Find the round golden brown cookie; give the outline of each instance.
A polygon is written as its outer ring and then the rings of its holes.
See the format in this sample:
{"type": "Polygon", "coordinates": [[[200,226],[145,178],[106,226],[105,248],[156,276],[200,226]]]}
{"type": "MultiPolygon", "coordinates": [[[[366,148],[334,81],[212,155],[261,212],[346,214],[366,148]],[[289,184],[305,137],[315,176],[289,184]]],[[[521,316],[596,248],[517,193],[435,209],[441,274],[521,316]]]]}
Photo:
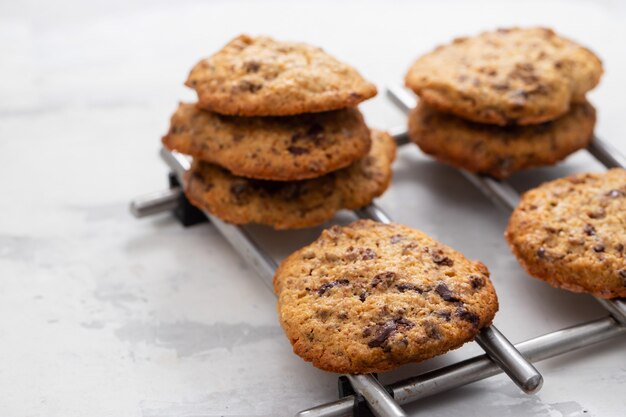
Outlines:
{"type": "Polygon", "coordinates": [[[222,114],[245,116],[280,116],[332,110],[355,106],[362,101],[375,96],[377,92],[376,87],[364,79],[355,69],[327,54],[322,49],[301,43],[281,42],[268,37],[253,37],[241,35],[230,42],[221,50],[212,56],[199,62],[192,70],[185,84],[197,91],[200,107],[222,114]]]}
{"type": "Polygon", "coordinates": [[[280,181],[299,180],[317,177],[346,166],[366,155],[370,147],[370,132],[360,112],[355,108],[285,117],[247,117],[225,116],[197,109],[194,104],[181,104],[172,117],[170,131],[162,140],[169,149],[191,155],[196,159],[214,163],[227,169],[235,175],[259,179],[280,181]]]}
{"type": "Polygon", "coordinates": [[[278,307],[281,324],[293,346],[295,353],[319,368],[338,373],[359,373],[384,371],[408,363],[422,361],[459,347],[476,336],[480,329],[490,324],[498,308],[496,293],[489,279],[489,272],[482,263],[468,260],[461,254],[418,231],[402,225],[377,223],[369,220],[361,220],[345,227],[334,226],[323,232],[316,241],[291,255],[282,262],[274,277],[275,291],[279,298],[278,307]]]}
{"type": "Polygon", "coordinates": [[[605,173],[598,174],[594,173],[578,174],[546,183],[524,194],[519,205],[513,212],[505,235],[513,252],[523,267],[533,276],[543,280],[554,286],[577,292],[587,292],[603,298],[626,297],[626,169],[612,169],[605,173]]]}
{"type": "Polygon", "coordinates": [[[555,164],[572,153],[587,146],[592,139],[595,122],[595,109],[587,102],[573,104],[569,112],[553,121],[540,124],[524,126],[501,126],[484,124],[467,121],[456,116],[438,111],[421,102],[409,115],[409,134],[412,140],[426,153],[445,163],[473,172],[487,174],[500,179],[505,178],[515,172],[528,168],[555,164]]]}
{"type": "Polygon", "coordinates": [[[396,145],[394,141],[387,133],[372,130],[372,146],[368,155],[347,167],[320,177],[303,181],[283,182],[256,180],[238,177],[215,165],[204,162],[194,162],[187,176],[185,193],[190,201],[196,206],[207,210],[227,222],[238,224],[258,223],[272,226],[277,229],[303,228],[320,224],[332,218],[339,209],[357,209],[368,204],[388,188],[392,175],[391,164],[395,156],[396,145]]]}
{"type": "Polygon", "coordinates": [[[413,90],[429,105],[439,110],[452,113],[464,118],[478,122],[503,125],[512,124],[536,124],[554,119],[568,111],[571,103],[584,100],[585,93],[597,85],[603,72],[601,61],[589,50],[544,28],[512,28],[483,33],[474,37],[456,39],[450,44],[441,46],[418,59],[409,70],[405,79],[406,85],[413,90]]]}

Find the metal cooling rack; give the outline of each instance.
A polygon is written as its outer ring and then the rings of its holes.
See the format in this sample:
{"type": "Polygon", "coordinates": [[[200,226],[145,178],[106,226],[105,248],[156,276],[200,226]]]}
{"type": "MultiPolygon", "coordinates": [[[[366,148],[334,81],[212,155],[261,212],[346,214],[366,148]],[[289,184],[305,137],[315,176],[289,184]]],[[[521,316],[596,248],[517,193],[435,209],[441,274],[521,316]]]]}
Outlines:
{"type": "MultiPolygon", "coordinates": [[[[399,405],[408,403],[505,372],[526,394],[536,393],[541,387],[543,379],[532,363],[588,346],[626,333],[626,303],[622,300],[597,300],[609,311],[610,316],[547,334],[513,345],[493,326],[482,329],[475,340],[486,353],[425,373],[383,387],[374,374],[348,375],[341,378],[350,384],[339,400],[301,411],[295,415],[302,417],[327,417],[353,415],[364,416],[371,412],[378,417],[394,417],[407,416],[399,405]]],[[[162,147],[160,155],[172,171],[169,190],[141,197],[131,202],[131,211],[137,218],[167,211],[176,211],[177,216],[186,225],[198,222],[187,215],[181,215],[180,210],[194,210],[186,200],[179,185],[183,183],[184,174],[190,167],[190,158],[162,147]]],[[[272,282],[277,263],[251,236],[244,227],[228,224],[205,211],[201,212],[217,229],[246,262],[252,266],[273,294],[272,282]]],[[[466,178],[480,189],[493,201],[510,211],[516,206],[520,196],[508,184],[461,170],[466,178]]],[[[616,152],[597,138],[587,149],[607,167],[625,166],[616,152]]],[[[415,97],[401,87],[395,87],[388,90],[389,95],[402,110],[407,111],[415,105],[415,97]]],[[[370,219],[383,223],[391,223],[391,218],[373,203],[354,212],[357,218],[370,219]]],[[[398,145],[408,144],[408,136],[403,128],[392,133],[398,145]]]]}

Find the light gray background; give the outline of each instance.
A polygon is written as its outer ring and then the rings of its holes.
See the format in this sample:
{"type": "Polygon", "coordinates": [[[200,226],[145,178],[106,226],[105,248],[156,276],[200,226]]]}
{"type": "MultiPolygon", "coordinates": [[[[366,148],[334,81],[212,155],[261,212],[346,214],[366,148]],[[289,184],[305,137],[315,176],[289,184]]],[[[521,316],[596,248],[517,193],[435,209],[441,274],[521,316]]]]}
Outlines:
{"type": "MultiPolygon", "coordinates": [[[[598,134],[625,152],[623,99],[626,90],[625,9],[620,2],[429,2],[317,1],[313,2],[175,1],[4,1],[0,5],[0,368],[0,416],[158,416],[285,415],[336,398],[336,376],[315,369],[291,353],[291,347],[278,326],[273,296],[209,224],[184,230],[168,215],[140,221],[131,218],[126,206],[132,197],[164,188],[166,169],[157,156],[160,140],[178,100],[192,100],[194,95],[181,85],[192,65],[239,33],[264,34],[316,44],[355,66],[383,90],[386,83],[399,82],[413,58],[454,37],[500,26],[544,24],[593,48],[604,60],[606,73],[599,88],[589,96],[599,110],[598,134]]],[[[379,202],[396,220],[421,229],[490,266],[502,306],[494,323],[515,342],[605,314],[591,297],[557,291],[524,274],[501,238],[507,219],[453,170],[430,161],[411,145],[399,153],[393,186],[379,202]]],[[[505,377],[496,377],[408,407],[419,416],[619,416],[626,409],[626,340],[619,339],[539,364],[546,383],[539,395],[525,397],[505,377]]],[[[519,188],[572,171],[601,169],[583,151],[556,169],[541,169],[515,177],[519,188]]],[[[320,229],[280,234],[256,227],[255,231],[279,257],[315,238],[320,229]]],[[[404,117],[381,95],[361,106],[372,126],[384,128],[404,123],[404,117]]],[[[476,346],[469,345],[446,356],[383,375],[388,382],[479,353],[476,346]]]]}

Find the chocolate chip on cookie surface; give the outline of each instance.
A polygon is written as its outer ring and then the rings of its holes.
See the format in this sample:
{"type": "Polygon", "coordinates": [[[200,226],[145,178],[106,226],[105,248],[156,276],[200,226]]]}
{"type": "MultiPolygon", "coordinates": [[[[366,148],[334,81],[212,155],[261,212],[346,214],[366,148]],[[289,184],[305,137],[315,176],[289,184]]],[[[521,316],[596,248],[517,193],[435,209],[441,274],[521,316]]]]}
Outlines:
{"type": "Polygon", "coordinates": [[[365,79],[352,67],[339,61],[321,49],[303,43],[283,42],[267,37],[253,37],[241,35],[230,42],[221,50],[212,56],[199,62],[192,70],[185,84],[197,91],[200,107],[220,114],[246,116],[280,116],[332,110],[355,106],[359,103],[376,95],[376,87],[365,79]]]}
{"type": "Polygon", "coordinates": [[[483,33],[474,37],[460,38],[440,47],[418,59],[409,70],[405,79],[406,85],[413,90],[429,105],[441,111],[452,113],[466,119],[478,122],[503,125],[512,124],[535,124],[555,119],[569,110],[571,102],[583,102],[586,92],[597,85],[603,72],[601,61],[589,50],[544,28],[512,28],[483,33]]]}
{"type": "Polygon", "coordinates": [[[366,156],[347,167],[313,179],[284,182],[256,180],[235,176],[226,170],[210,163],[195,161],[187,174],[185,193],[189,200],[198,207],[205,209],[228,222],[238,224],[258,223],[272,226],[277,229],[301,228],[317,225],[332,218],[339,209],[357,209],[368,204],[388,188],[392,177],[391,164],[395,157],[396,146],[394,140],[385,132],[372,130],[372,147],[366,156]]]}
{"type": "Polygon", "coordinates": [[[574,152],[587,146],[591,141],[595,124],[595,109],[587,102],[573,104],[569,112],[555,120],[541,124],[522,126],[500,126],[471,122],[450,114],[437,111],[421,101],[411,112],[409,118],[409,133],[411,140],[417,144],[422,151],[445,163],[473,172],[485,174],[501,179],[523,169],[554,164],[574,152]]]}
{"type": "Polygon", "coordinates": [[[543,280],[554,286],[577,292],[587,292],[603,298],[626,297],[626,169],[612,169],[605,173],[592,173],[578,174],[546,183],[524,194],[520,203],[511,216],[506,233],[506,238],[513,252],[523,267],[533,276],[543,280]]]}
{"type": "Polygon", "coordinates": [[[475,337],[480,329],[490,324],[498,308],[497,298],[486,267],[482,263],[468,260],[461,254],[418,231],[402,225],[377,223],[369,220],[361,220],[345,227],[334,226],[326,231],[314,242],[291,255],[282,262],[274,278],[275,291],[279,298],[278,307],[281,324],[293,346],[294,352],[317,367],[331,372],[356,373],[385,371],[404,364],[424,360],[458,347],[475,337]]]}
{"type": "Polygon", "coordinates": [[[166,147],[192,156],[196,159],[220,165],[235,175],[259,179],[282,181],[300,180],[317,177],[346,166],[366,155],[370,147],[370,132],[357,108],[318,113],[280,117],[247,117],[225,116],[216,113],[199,110],[194,104],[181,104],[172,117],[170,130],[162,140],[166,147]]]}

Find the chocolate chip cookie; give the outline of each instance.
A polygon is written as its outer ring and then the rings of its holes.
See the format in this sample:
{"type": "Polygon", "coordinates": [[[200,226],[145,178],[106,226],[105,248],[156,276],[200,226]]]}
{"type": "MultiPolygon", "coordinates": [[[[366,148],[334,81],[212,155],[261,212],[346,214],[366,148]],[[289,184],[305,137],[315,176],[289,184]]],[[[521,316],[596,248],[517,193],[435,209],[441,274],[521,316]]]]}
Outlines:
{"type": "Polygon", "coordinates": [[[421,361],[459,347],[476,336],[480,329],[490,324],[498,308],[497,298],[486,267],[480,262],[468,260],[460,253],[438,242],[419,231],[402,225],[377,223],[369,220],[360,220],[345,227],[334,226],[324,231],[316,241],[291,255],[282,262],[274,277],[275,291],[279,298],[278,309],[281,324],[293,346],[295,353],[319,368],[338,373],[359,373],[385,371],[404,364],[421,361]]]}
{"type": "Polygon", "coordinates": [[[573,104],[569,112],[553,121],[540,124],[523,126],[501,126],[484,124],[467,121],[456,116],[438,111],[420,101],[409,117],[409,134],[411,139],[426,153],[445,163],[473,172],[487,174],[496,178],[503,179],[515,172],[528,168],[554,164],[574,152],[587,146],[592,139],[595,122],[595,109],[587,102],[573,104]]]}
{"type": "Polygon", "coordinates": [[[603,72],[601,60],[589,50],[544,28],[513,28],[488,32],[472,37],[455,39],[452,43],[439,47],[418,59],[409,70],[405,80],[407,86],[413,90],[429,105],[441,111],[449,112],[466,119],[478,122],[503,125],[512,124],[535,124],[555,119],[569,110],[571,102],[582,102],[586,93],[597,85],[603,72]]]}
{"type": "Polygon", "coordinates": [[[199,62],[192,70],[185,84],[196,90],[201,108],[227,115],[252,116],[280,116],[332,110],[355,106],[360,102],[376,95],[376,87],[365,79],[352,67],[339,61],[319,48],[301,43],[281,42],[268,37],[253,37],[241,35],[230,42],[221,50],[212,56],[199,62]]]}
{"type": "Polygon", "coordinates": [[[387,189],[391,180],[391,164],[395,156],[396,145],[394,141],[387,133],[372,130],[372,145],[368,155],[347,167],[317,178],[301,181],[283,182],[256,180],[235,176],[224,169],[210,163],[195,161],[187,175],[185,192],[189,200],[198,207],[205,209],[228,222],[238,224],[258,223],[272,226],[277,229],[303,228],[320,224],[332,218],[339,209],[355,209],[365,206],[387,189]]]}
{"type": "Polygon", "coordinates": [[[172,117],[169,133],[162,140],[167,148],[191,155],[196,159],[220,165],[235,175],[259,179],[282,181],[299,180],[317,177],[346,166],[366,155],[370,147],[370,132],[357,108],[352,108],[328,112],[281,117],[245,117],[227,116],[200,110],[194,104],[181,104],[172,117]]]}
{"type": "Polygon", "coordinates": [[[554,286],[577,292],[587,292],[603,298],[626,297],[626,169],[613,169],[601,174],[592,173],[578,174],[546,183],[524,194],[519,205],[512,214],[505,236],[513,252],[523,267],[533,276],[543,280],[554,286]]]}

